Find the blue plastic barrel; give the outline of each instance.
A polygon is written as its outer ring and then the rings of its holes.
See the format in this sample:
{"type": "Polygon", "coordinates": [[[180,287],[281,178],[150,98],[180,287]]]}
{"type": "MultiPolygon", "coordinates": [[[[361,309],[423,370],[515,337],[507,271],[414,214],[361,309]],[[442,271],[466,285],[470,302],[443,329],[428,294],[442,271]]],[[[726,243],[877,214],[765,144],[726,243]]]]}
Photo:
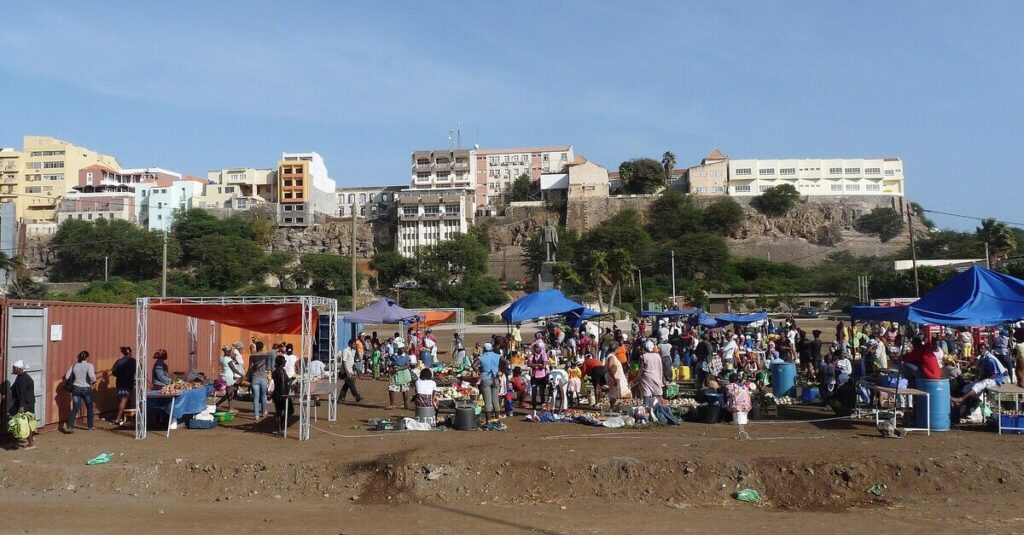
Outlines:
{"type": "Polygon", "coordinates": [[[770,366],[773,394],[776,398],[787,397],[795,397],[796,393],[796,384],[797,372],[796,363],[784,362],[782,363],[774,363],[770,366]]]}
{"type": "Polygon", "coordinates": [[[928,427],[927,414],[930,413],[930,431],[948,431],[950,427],[950,387],[948,379],[937,380],[917,379],[916,388],[929,394],[929,410],[925,412],[926,404],[925,399],[922,395],[914,400],[916,427],[923,428],[928,427]]]}

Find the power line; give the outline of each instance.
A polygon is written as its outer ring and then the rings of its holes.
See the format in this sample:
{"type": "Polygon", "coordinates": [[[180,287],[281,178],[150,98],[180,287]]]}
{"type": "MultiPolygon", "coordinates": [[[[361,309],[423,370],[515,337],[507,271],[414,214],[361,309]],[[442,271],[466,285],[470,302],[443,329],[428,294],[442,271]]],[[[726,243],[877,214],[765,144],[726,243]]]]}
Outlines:
{"type": "Polygon", "coordinates": [[[996,218],[985,218],[952,213],[934,210],[922,209],[923,212],[967,219],[982,221],[990,220],[995,222],[1018,227],[1024,227],[1024,223],[1013,222],[995,219],[996,218]]]}

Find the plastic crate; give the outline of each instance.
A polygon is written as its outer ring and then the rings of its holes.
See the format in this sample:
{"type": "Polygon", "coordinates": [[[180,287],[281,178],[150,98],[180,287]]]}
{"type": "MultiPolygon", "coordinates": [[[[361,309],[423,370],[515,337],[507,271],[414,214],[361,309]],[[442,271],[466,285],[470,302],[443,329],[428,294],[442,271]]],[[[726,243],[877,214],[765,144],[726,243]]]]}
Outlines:
{"type": "Polygon", "coordinates": [[[1024,434],[1024,431],[1016,430],[1006,430],[1007,427],[1021,428],[1024,427],[1024,416],[1008,415],[1004,414],[1000,416],[1000,422],[1003,429],[1002,434],[1024,434]]]}
{"type": "Polygon", "coordinates": [[[190,429],[211,429],[217,427],[217,422],[214,420],[200,420],[193,418],[187,422],[187,427],[190,429]]]}

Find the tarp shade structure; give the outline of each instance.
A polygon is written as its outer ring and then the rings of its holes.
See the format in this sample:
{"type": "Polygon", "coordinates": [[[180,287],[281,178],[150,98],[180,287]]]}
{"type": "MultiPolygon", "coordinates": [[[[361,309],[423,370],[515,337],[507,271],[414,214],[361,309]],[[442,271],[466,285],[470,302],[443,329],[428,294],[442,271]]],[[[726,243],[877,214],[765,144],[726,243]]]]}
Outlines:
{"type": "Polygon", "coordinates": [[[850,310],[851,319],[865,321],[888,321],[902,323],[908,322],[909,306],[853,306],[850,310]]]}
{"type": "MultiPolygon", "coordinates": [[[[299,303],[275,304],[219,304],[167,303],[154,302],[150,306],[150,310],[161,311],[213,321],[232,326],[268,334],[302,334],[302,315],[303,305],[299,303]]],[[[316,326],[318,318],[315,309],[311,319],[311,325],[316,326]]]]}
{"type": "Polygon", "coordinates": [[[977,266],[973,267],[953,277],[914,303],[905,307],[851,307],[851,317],[855,319],[881,319],[958,327],[981,326],[993,326],[1024,319],[1024,280],[999,273],[977,266]]]}
{"type": "Polygon", "coordinates": [[[715,328],[725,325],[725,323],[721,323],[715,318],[705,314],[701,313],[691,317],[689,321],[690,325],[699,325],[699,326],[715,328]]]}
{"type": "Polygon", "coordinates": [[[652,311],[648,310],[640,312],[642,317],[655,317],[657,318],[697,315],[703,312],[703,310],[695,307],[696,308],[690,308],[678,310],[658,311],[652,311]]]}
{"type": "Polygon", "coordinates": [[[744,314],[721,314],[714,317],[720,322],[730,323],[740,325],[748,325],[755,322],[767,320],[769,315],[765,312],[758,312],[760,313],[744,314]]]}
{"type": "Polygon", "coordinates": [[[450,321],[457,314],[453,311],[423,311],[418,313],[423,316],[420,321],[413,320],[415,323],[423,328],[428,328],[438,324],[450,321]]]}
{"type": "Polygon", "coordinates": [[[373,304],[344,316],[344,320],[350,323],[377,324],[395,324],[407,321],[417,321],[423,318],[423,316],[414,311],[401,307],[395,302],[389,299],[382,299],[373,304]]]}
{"type": "Polygon", "coordinates": [[[578,309],[565,314],[566,321],[572,328],[579,328],[584,320],[590,319],[601,315],[597,312],[587,308],[581,308],[583,309],[578,309]]]}
{"type": "MultiPolygon", "coordinates": [[[[592,317],[598,314],[586,308],[582,304],[569,299],[557,289],[549,289],[529,294],[513,302],[501,315],[506,322],[516,323],[550,316],[575,314],[581,320],[585,317],[592,317]]],[[[567,320],[571,322],[572,318],[567,316],[567,320]]]]}

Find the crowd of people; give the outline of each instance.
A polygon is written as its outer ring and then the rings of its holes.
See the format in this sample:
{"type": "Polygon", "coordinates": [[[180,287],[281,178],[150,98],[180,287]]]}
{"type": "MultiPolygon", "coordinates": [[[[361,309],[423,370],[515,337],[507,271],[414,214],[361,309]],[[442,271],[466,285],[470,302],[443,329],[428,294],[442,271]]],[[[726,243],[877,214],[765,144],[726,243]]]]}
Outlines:
{"type": "MultiPolygon", "coordinates": [[[[461,377],[473,377],[483,402],[483,413],[489,424],[512,415],[516,408],[526,409],[531,416],[583,406],[602,406],[614,411],[626,403],[652,409],[665,402],[671,384],[692,379],[698,401],[720,400],[724,408],[735,413],[750,411],[752,391],[766,388],[772,363],[794,363],[805,384],[816,384],[820,399],[840,412],[871,401],[873,395],[864,385],[911,387],[920,379],[950,379],[953,403],[969,416],[985,389],[1013,381],[1024,388],[1024,327],[1019,325],[987,330],[935,328],[923,333],[906,324],[837,322],[833,339],[824,343],[820,329],[807,333],[794,319],[744,326],[704,327],[685,316],[633,319],[628,333],[614,323],[604,328],[586,320],[577,326],[548,322],[524,338],[521,325],[511,325],[506,335],[495,335],[469,349],[459,332],[454,334],[444,363],[438,356],[440,342],[431,330],[412,328],[382,340],[376,332],[357,334],[338,355],[338,403],[362,402],[358,379],[387,381],[388,409],[394,409],[399,399],[405,407],[437,407],[435,374],[443,370],[461,377]]],[[[263,342],[254,338],[248,348],[248,364],[242,342],[223,347],[218,363],[220,374],[210,382],[218,407],[225,404],[231,413],[243,385],[248,388],[256,421],[271,417],[269,402],[274,402],[275,435],[284,431],[286,404],[300,369],[318,379],[330,380],[326,364],[312,358],[301,366],[291,344],[275,343],[266,352],[263,342]]],[[[69,413],[60,430],[73,434],[80,411],[85,413],[86,430],[94,429],[94,391],[98,377],[88,351],[82,351],[64,375],[62,386],[68,393],[69,413]]],[[[114,426],[128,423],[129,401],[135,394],[136,360],[130,347],[124,347],[109,373],[115,380],[114,426]]],[[[11,416],[35,411],[34,386],[23,361],[15,361],[9,406],[11,416]]],[[[152,390],[159,390],[173,381],[164,349],[153,354],[152,390]]],[[[208,382],[203,374],[192,369],[184,379],[202,386],[208,382]]],[[[23,447],[35,447],[30,434],[23,447]]]]}

